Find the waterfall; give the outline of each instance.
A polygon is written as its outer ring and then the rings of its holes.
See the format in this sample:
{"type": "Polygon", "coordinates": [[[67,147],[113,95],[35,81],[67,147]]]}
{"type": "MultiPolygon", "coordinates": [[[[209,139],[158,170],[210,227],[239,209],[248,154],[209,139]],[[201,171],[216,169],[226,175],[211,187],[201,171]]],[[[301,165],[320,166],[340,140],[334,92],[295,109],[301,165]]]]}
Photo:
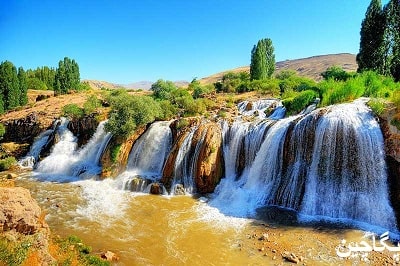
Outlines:
{"type": "Polygon", "coordinates": [[[41,161],[39,163],[35,172],[38,175],[47,180],[61,182],[77,180],[83,178],[90,178],[97,175],[101,172],[101,168],[99,164],[99,160],[104,149],[111,136],[110,134],[105,132],[104,127],[105,121],[100,123],[95,133],[89,142],[79,150],[77,148],[77,139],[67,127],[67,122],[62,123],[59,128],[60,139],[58,143],[54,145],[50,155],[41,161]]]}
{"type": "Polygon", "coordinates": [[[318,215],[332,217],[345,218],[362,221],[391,229],[396,228],[394,213],[389,203],[388,194],[387,176],[385,163],[383,137],[379,126],[369,110],[360,100],[354,103],[332,106],[328,112],[320,118],[316,129],[314,147],[312,151],[312,160],[306,180],[304,198],[301,205],[300,212],[313,216],[318,215]]]}
{"type": "Polygon", "coordinates": [[[311,111],[310,113],[287,118],[271,123],[268,119],[260,123],[236,122],[228,129],[224,129],[224,141],[225,177],[217,187],[210,204],[226,214],[242,217],[255,214],[257,208],[269,205],[276,205],[296,210],[304,217],[327,217],[364,222],[392,230],[396,230],[395,216],[388,197],[387,177],[383,147],[383,137],[378,124],[368,107],[361,100],[351,103],[341,104],[311,111]],[[239,164],[244,164],[241,175],[237,170],[239,164]]]}
{"type": "Polygon", "coordinates": [[[254,116],[260,119],[264,119],[268,117],[268,118],[277,120],[283,118],[285,115],[285,109],[283,106],[281,101],[276,99],[264,99],[260,100],[251,102],[247,101],[240,102],[237,107],[240,114],[246,116],[254,116]]]}
{"type": "Polygon", "coordinates": [[[195,132],[197,128],[192,128],[188,135],[185,138],[179,150],[175,161],[174,168],[174,181],[172,187],[174,188],[176,185],[181,184],[183,185],[187,193],[192,193],[194,189],[193,170],[193,164],[194,160],[192,158],[194,155],[191,150],[192,140],[195,132]]]}
{"type": "Polygon", "coordinates": [[[153,175],[160,176],[165,159],[172,145],[172,133],[170,127],[171,121],[154,122],[150,127],[135,143],[129,156],[127,168],[128,171],[133,171],[140,175],[145,175],[149,176],[153,175]]]}
{"type": "Polygon", "coordinates": [[[47,143],[51,134],[53,134],[56,129],[57,131],[57,126],[60,122],[61,124],[66,123],[66,119],[61,119],[63,120],[56,120],[53,124],[52,128],[45,131],[38,135],[31,146],[29,151],[26,156],[19,160],[18,164],[23,168],[30,168],[32,169],[38,161],[39,159],[40,154],[43,148],[47,143]]]}
{"type": "Polygon", "coordinates": [[[152,124],[146,131],[135,143],[129,155],[126,171],[124,172],[117,178],[120,182],[120,187],[128,190],[141,192],[146,190],[151,181],[155,181],[160,179],[163,166],[172,144],[172,133],[170,127],[171,121],[160,121],[152,124]]]}

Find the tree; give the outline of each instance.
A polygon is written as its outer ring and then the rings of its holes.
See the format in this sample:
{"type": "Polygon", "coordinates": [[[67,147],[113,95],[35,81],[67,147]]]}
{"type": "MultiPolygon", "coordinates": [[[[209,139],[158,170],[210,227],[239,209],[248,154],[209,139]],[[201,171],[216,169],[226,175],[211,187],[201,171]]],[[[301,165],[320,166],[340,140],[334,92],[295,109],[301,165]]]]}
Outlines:
{"type": "Polygon", "coordinates": [[[377,71],[378,73],[385,74],[385,49],[384,44],[385,22],[385,17],[382,8],[381,0],[372,0],[366,12],[364,20],[362,21],[360,33],[360,48],[356,58],[358,65],[358,72],[369,70],[377,71]]]}
{"type": "Polygon", "coordinates": [[[254,45],[251,52],[250,75],[251,80],[257,80],[266,79],[271,77],[275,69],[275,61],[274,48],[271,39],[267,38],[266,39],[262,39],[258,41],[257,45],[254,45]]]}
{"type": "Polygon", "coordinates": [[[18,75],[17,73],[19,84],[20,93],[19,104],[20,106],[26,105],[28,102],[27,92],[28,86],[26,73],[23,68],[24,67],[19,67],[18,70],[18,75]]]}
{"type": "Polygon", "coordinates": [[[72,60],[65,56],[64,60],[60,60],[56,71],[54,83],[54,90],[55,94],[65,94],[74,89],[77,90],[79,89],[80,79],[79,67],[75,60],[72,60]]]}
{"type": "Polygon", "coordinates": [[[130,95],[125,91],[118,91],[111,94],[108,100],[111,104],[112,108],[109,119],[106,125],[106,130],[110,132],[115,136],[125,138],[129,137],[137,127],[152,122],[157,118],[162,116],[162,111],[157,101],[148,96],[134,96],[130,95]]]}
{"type": "Polygon", "coordinates": [[[172,95],[170,94],[174,91],[177,90],[177,89],[173,82],[169,81],[165,81],[161,79],[160,79],[156,81],[158,82],[153,83],[151,87],[151,89],[153,92],[153,96],[155,99],[164,100],[171,100],[172,95]]]}
{"type": "Polygon", "coordinates": [[[400,80],[400,0],[390,0],[386,6],[384,7],[385,23],[384,47],[385,51],[385,74],[391,74],[397,82],[400,80]]]}
{"type": "Polygon", "coordinates": [[[19,106],[20,92],[19,84],[16,67],[10,61],[6,61],[1,63],[0,68],[0,91],[3,98],[3,111],[11,109],[19,106]]]}

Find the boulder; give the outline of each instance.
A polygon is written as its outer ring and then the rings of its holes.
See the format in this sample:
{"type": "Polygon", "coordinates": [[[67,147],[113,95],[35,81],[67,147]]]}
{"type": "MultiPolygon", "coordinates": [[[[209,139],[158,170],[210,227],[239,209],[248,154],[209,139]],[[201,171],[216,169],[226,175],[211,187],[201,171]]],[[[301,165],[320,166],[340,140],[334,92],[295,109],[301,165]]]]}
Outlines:
{"type": "Polygon", "coordinates": [[[0,232],[5,232],[10,230],[14,230],[19,233],[27,235],[35,233],[42,228],[49,229],[43,218],[41,209],[35,200],[31,197],[30,192],[26,189],[18,187],[12,188],[0,187],[0,232]]]}
{"type": "Polygon", "coordinates": [[[110,251],[106,251],[106,252],[101,253],[101,258],[107,261],[118,261],[119,259],[119,257],[114,253],[110,251]]]}

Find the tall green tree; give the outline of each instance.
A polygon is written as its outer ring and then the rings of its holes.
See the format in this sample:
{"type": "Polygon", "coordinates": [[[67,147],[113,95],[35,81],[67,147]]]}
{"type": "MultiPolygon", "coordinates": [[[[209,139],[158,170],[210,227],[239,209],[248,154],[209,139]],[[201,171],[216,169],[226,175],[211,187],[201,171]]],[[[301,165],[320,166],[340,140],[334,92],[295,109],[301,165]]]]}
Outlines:
{"type": "Polygon", "coordinates": [[[56,71],[54,83],[54,88],[55,94],[65,94],[72,90],[79,90],[80,78],[79,67],[76,61],[69,58],[65,56],[64,60],[60,60],[56,71]]]}
{"type": "Polygon", "coordinates": [[[385,17],[382,8],[381,0],[372,0],[366,12],[364,20],[362,21],[360,35],[360,48],[356,58],[358,65],[358,71],[361,72],[367,70],[371,70],[376,71],[382,74],[385,74],[385,49],[384,45],[385,23],[385,17]]]}
{"type": "Polygon", "coordinates": [[[0,91],[3,98],[3,104],[4,110],[8,110],[19,106],[20,92],[19,83],[17,74],[17,70],[13,63],[9,61],[1,62],[0,69],[0,91]]]}
{"type": "Polygon", "coordinates": [[[385,59],[385,74],[391,74],[397,82],[400,80],[400,0],[390,0],[384,8],[385,22],[385,59]]]}
{"type": "Polygon", "coordinates": [[[19,67],[17,77],[18,75],[19,87],[20,92],[19,105],[21,105],[22,106],[27,104],[28,102],[27,92],[28,88],[27,77],[26,73],[23,68],[24,67],[19,67]]]}
{"type": "Polygon", "coordinates": [[[251,80],[259,80],[266,79],[271,77],[275,69],[275,61],[274,48],[271,39],[267,38],[266,39],[262,39],[258,41],[257,45],[254,45],[251,52],[250,75],[251,80]]]}

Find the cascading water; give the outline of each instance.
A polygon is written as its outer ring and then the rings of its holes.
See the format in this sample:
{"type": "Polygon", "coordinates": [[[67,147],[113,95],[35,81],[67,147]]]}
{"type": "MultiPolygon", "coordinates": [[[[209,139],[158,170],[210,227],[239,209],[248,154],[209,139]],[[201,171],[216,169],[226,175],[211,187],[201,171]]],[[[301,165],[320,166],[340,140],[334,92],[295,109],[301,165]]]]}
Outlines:
{"type": "Polygon", "coordinates": [[[283,106],[281,101],[276,99],[264,99],[260,100],[251,102],[247,101],[240,102],[237,107],[240,114],[247,116],[255,116],[260,119],[264,119],[268,117],[268,118],[276,120],[283,118],[285,115],[285,109],[283,106]]]}
{"type": "Polygon", "coordinates": [[[161,121],[153,123],[145,133],[136,141],[129,155],[127,168],[125,172],[121,174],[118,178],[121,182],[121,186],[122,188],[134,191],[145,191],[151,181],[156,181],[161,178],[161,173],[166,157],[171,149],[172,141],[172,133],[170,127],[171,121],[161,121]]]}
{"type": "Polygon", "coordinates": [[[77,139],[67,127],[68,122],[63,120],[63,122],[59,127],[60,141],[54,145],[51,154],[39,163],[35,172],[38,176],[47,180],[62,182],[77,180],[84,178],[90,178],[100,173],[101,169],[99,162],[100,156],[111,136],[110,134],[104,131],[104,127],[105,121],[100,123],[95,133],[89,142],[81,149],[77,151],[77,139]]]}
{"type": "Polygon", "coordinates": [[[181,183],[184,187],[186,193],[192,193],[194,189],[193,170],[193,158],[191,158],[195,155],[191,153],[191,149],[192,141],[194,134],[197,128],[193,128],[185,138],[178,152],[175,162],[174,167],[174,171],[173,175],[174,177],[174,181],[172,186],[174,191],[177,185],[181,183]]]}
{"type": "Polygon", "coordinates": [[[392,230],[396,230],[395,216],[389,202],[386,170],[383,151],[383,138],[378,124],[363,102],[357,101],[349,104],[342,104],[314,111],[304,116],[297,116],[279,120],[267,130],[261,146],[255,156],[254,160],[245,160],[245,169],[239,179],[237,179],[237,161],[241,139],[249,139],[244,146],[249,146],[253,138],[256,144],[260,139],[252,136],[248,123],[234,123],[225,136],[225,146],[226,178],[221,181],[210,204],[220,209],[223,213],[243,217],[254,214],[257,208],[267,205],[277,205],[297,210],[302,214],[315,217],[331,217],[365,222],[392,230]],[[374,210],[370,211],[370,206],[374,206],[374,210]]]}
{"type": "Polygon", "coordinates": [[[31,146],[29,151],[25,157],[21,159],[18,163],[22,168],[30,168],[32,169],[38,161],[39,159],[40,154],[43,148],[47,143],[51,134],[53,134],[55,130],[56,131],[58,127],[56,126],[60,123],[61,124],[66,123],[66,122],[65,118],[64,118],[60,120],[56,120],[53,124],[53,125],[52,129],[49,129],[43,132],[37,136],[34,142],[31,146]]]}

